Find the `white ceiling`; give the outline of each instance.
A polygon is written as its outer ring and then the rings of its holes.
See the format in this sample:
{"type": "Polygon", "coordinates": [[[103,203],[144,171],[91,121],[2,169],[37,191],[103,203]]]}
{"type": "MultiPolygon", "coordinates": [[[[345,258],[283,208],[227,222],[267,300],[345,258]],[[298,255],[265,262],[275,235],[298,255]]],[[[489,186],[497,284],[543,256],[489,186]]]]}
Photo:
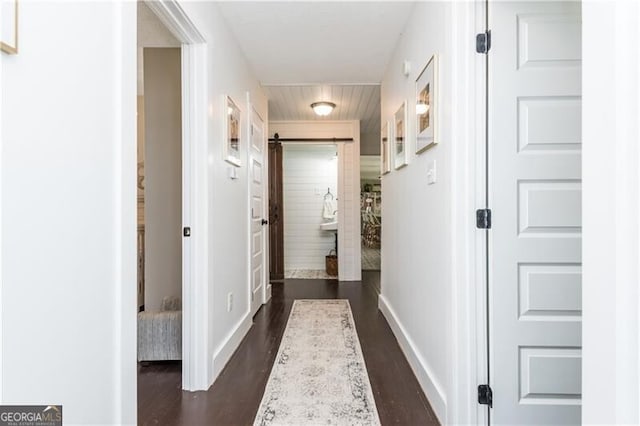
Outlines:
{"type": "Polygon", "coordinates": [[[385,68],[407,20],[414,6],[414,2],[322,2],[290,1],[286,2],[220,2],[219,6],[222,13],[257,77],[263,85],[284,84],[337,83],[360,84],[381,82],[385,68]]]}
{"type": "Polygon", "coordinates": [[[374,133],[377,142],[380,126],[380,85],[324,85],[322,86],[264,86],[265,93],[269,99],[269,120],[360,120],[361,133],[374,133]],[[315,115],[310,104],[321,100],[334,102],[337,106],[329,116],[321,118],[315,115]]]}

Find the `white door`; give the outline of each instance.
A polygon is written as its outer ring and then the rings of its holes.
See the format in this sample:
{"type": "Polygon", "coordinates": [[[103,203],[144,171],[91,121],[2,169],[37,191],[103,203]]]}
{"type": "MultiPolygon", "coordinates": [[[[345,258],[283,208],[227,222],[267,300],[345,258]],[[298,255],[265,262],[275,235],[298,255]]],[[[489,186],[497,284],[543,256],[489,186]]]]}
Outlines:
{"type": "Polygon", "coordinates": [[[492,210],[492,228],[489,232],[489,253],[490,379],[493,395],[492,424],[579,424],[581,404],[581,60],[581,7],[579,2],[512,2],[490,1],[488,13],[492,40],[489,55],[489,205],[492,210]]]}
{"type": "Polygon", "coordinates": [[[253,316],[264,302],[264,295],[266,276],[265,263],[266,226],[265,193],[265,176],[264,157],[265,153],[264,122],[255,110],[251,109],[250,122],[249,174],[250,186],[250,239],[250,298],[251,312],[253,316]]]}

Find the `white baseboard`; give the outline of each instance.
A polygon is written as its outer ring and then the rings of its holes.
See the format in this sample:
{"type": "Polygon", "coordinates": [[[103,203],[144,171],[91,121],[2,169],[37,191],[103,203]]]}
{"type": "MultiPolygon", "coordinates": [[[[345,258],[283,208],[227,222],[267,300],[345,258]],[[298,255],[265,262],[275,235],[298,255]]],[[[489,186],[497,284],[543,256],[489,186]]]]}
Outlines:
{"type": "Polygon", "coordinates": [[[265,302],[265,304],[271,299],[272,295],[272,285],[269,283],[266,288],[264,304],[265,302]]]}
{"type": "Polygon", "coordinates": [[[435,379],[431,369],[420,353],[402,325],[394,311],[384,296],[380,294],[379,299],[379,308],[389,324],[400,346],[415,374],[424,392],[441,424],[446,424],[446,418],[447,408],[446,397],[441,386],[435,379]]]}
{"type": "Polygon", "coordinates": [[[232,331],[214,353],[212,361],[212,373],[209,386],[211,386],[227,363],[249,330],[252,324],[252,319],[248,311],[232,331]]]}

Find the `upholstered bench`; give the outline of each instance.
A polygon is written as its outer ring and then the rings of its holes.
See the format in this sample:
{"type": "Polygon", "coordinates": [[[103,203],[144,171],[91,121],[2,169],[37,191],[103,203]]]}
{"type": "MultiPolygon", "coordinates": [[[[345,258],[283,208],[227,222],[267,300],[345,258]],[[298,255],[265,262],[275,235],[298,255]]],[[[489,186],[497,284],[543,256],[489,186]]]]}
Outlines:
{"type": "Polygon", "coordinates": [[[182,315],[180,298],[170,298],[164,297],[160,312],[149,312],[145,311],[138,313],[137,330],[138,328],[138,361],[150,361],[181,360],[182,350],[182,315]]]}

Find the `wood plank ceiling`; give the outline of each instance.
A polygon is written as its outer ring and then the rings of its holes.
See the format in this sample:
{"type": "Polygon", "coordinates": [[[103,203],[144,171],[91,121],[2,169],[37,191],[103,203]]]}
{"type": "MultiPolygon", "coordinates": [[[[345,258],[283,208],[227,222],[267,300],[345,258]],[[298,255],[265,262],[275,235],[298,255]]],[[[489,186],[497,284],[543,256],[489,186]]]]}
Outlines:
{"type": "Polygon", "coordinates": [[[269,121],[292,120],[361,120],[361,134],[375,134],[376,141],[380,132],[381,99],[379,85],[285,85],[281,86],[263,86],[269,101],[269,121]],[[318,117],[310,107],[312,102],[327,101],[335,103],[336,107],[331,114],[325,117],[318,117]]]}

